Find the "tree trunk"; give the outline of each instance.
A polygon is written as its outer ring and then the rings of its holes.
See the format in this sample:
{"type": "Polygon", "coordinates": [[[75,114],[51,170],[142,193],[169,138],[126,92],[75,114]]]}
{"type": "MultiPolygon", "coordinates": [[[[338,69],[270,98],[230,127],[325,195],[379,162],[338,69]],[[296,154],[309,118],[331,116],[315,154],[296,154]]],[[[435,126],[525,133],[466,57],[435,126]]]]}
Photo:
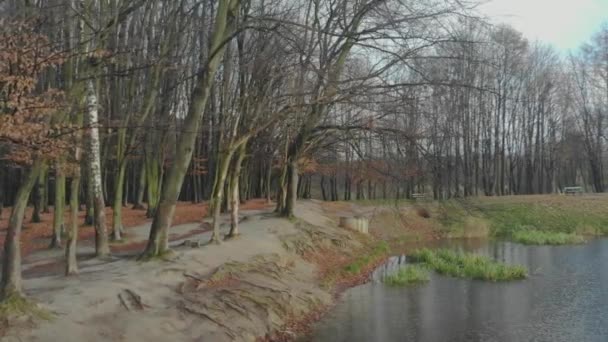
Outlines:
{"type": "Polygon", "coordinates": [[[41,170],[35,185],[33,196],[34,207],[32,215],[31,222],[36,223],[40,223],[41,219],[40,214],[43,206],[44,197],[44,193],[43,195],[45,184],[42,184],[46,181],[43,178],[43,173],[45,173],[45,168],[43,165],[43,170],[41,170]]]}
{"type": "Polygon", "coordinates": [[[20,238],[25,210],[27,206],[29,196],[38,178],[43,166],[42,161],[36,161],[19,187],[9,220],[9,223],[4,243],[4,252],[2,260],[2,275],[0,297],[3,301],[9,300],[15,296],[23,296],[22,290],[20,238]]]}
{"type": "Polygon", "coordinates": [[[88,168],[86,165],[86,158],[84,158],[85,168],[84,166],[84,171],[86,179],[86,184],[85,188],[86,192],[85,203],[86,208],[85,221],[85,225],[95,225],[94,199],[94,195],[93,190],[91,179],[88,168]]]}
{"type": "MultiPolygon", "coordinates": [[[[82,170],[80,166],[82,158],[82,149],[79,147],[82,142],[82,133],[77,134],[76,146],[77,146],[74,152],[74,159],[76,163],[76,167],[73,171],[73,174],[70,185],[70,219],[69,223],[70,225],[66,232],[66,240],[67,238],[65,253],[66,263],[65,274],[66,276],[78,274],[77,254],[78,226],[79,228],[78,217],[80,202],[79,198],[81,184],[81,174],[82,170]]],[[[77,116],[75,122],[77,127],[82,126],[84,117],[81,111],[77,116]]]]}
{"type": "Polygon", "coordinates": [[[298,171],[297,158],[290,158],[288,165],[288,174],[287,193],[283,215],[289,217],[294,217],[294,211],[297,199],[298,181],[299,176],[298,171]]]}
{"type": "Polygon", "coordinates": [[[0,187],[2,187],[3,191],[0,191],[0,220],[2,217],[2,212],[3,214],[5,196],[4,191],[6,188],[5,189],[4,178],[4,165],[0,164],[0,187]]]}
{"type": "Polygon", "coordinates": [[[50,213],[49,206],[49,192],[47,188],[48,186],[48,168],[44,170],[43,170],[39,178],[39,179],[42,183],[41,192],[41,209],[42,213],[50,213]]]}
{"type": "Polygon", "coordinates": [[[93,200],[95,232],[95,248],[97,257],[103,257],[110,254],[108,236],[106,228],[105,203],[102,190],[101,173],[100,146],[98,122],[97,94],[96,96],[93,80],[87,81],[87,108],[85,118],[85,123],[87,139],[87,165],[89,181],[91,188],[93,200]]]}
{"type": "Polygon", "coordinates": [[[232,149],[221,154],[217,165],[216,172],[215,183],[213,187],[213,193],[210,202],[210,212],[212,215],[213,221],[212,225],[213,229],[213,233],[210,242],[217,244],[221,242],[219,227],[220,223],[221,206],[224,198],[225,184],[230,162],[234,153],[232,149]]]}
{"type": "Polygon", "coordinates": [[[277,196],[277,202],[275,212],[282,213],[285,207],[286,200],[287,196],[287,176],[288,168],[286,164],[281,171],[281,176],[278,180],[277,196]]]}
{"type": "Polygon", "coordinates": [[[208,60],[199,71],[196,84],[191,96],[190,106],[183,125],[189,129],[182,132],[178,138],[175,156],[161,191],[160,203],[154,217],[147,246],[142,257],[147,258],[161,256],[169,251],[168,244],[168,230],[172,221],[176,204],[186,172],[190,163],[203,112],[210,94],[210,90],[214,80],[216,72],[221,61],[226,46],[223,41],[232,33],[232,27],[229,23],[229,13],[235,11],[240,4],[239,0],[219,0],[211,43],[211,52],[208,60]]]}
{"type": "MultiPolygon", "coordinates": [[[[160,200],[161,188],[161,184],[162,180],[160,176],[162,160],[160,160],[162,154],[149,151],[147,151],[145,158],[146,179],[147,189],[147,212],[146,214],[148,218],[154,217],[156,211],[160,200]]],[[[149,149],[154,148],[150,146],[149,149]]]]}
{"type": "MultiPolygon", "coordinates": [[[[124,178],[123,194],[122,201],[122,206],[124,207],[128,207],[129,201],[133,198],[132,193],[132,188],[130,182],[132,179],[132,172],[127,172],[124,178]]],[[[131,171],[133,170],[128,170],[131,171]]]]}
{"type": "Polygon", "coordinates": [[[61,236],[64,230],[64,216],[65,194],[66,178],[64,173],[61,169],[62,165],[58,164],[56,165],[55,188],[54,204],[53,227],[53,234],[50,246],[50,248],[61,248],[61,236]]]}
{"type": "Polygon", "coordinates": [[[118,169],[117,178],[115,179],[113,209],[113,216],[112,229],[113,233],[112,237],[114,241],[120,241],[122,238],[123,227],[122,224],[122,205],[124,190],[124,185],[126,169],[126,161],[124,160],[119,163],[120,164],[118,169]]]}
{"type": "Polygon", "coordinates": [[[244,159],[246,154],[246,144],[242,144],[239,148],[237,157],[234,164],[234,167],[231,174],[231,179],[230,183],[231,189],[231,226],[230,231],[227,237],[231,238],[240,235],[238,218],[239,214],[239,210],[240,198],[239,199],[240,191],[239,180],[241,175],[242,165],[244,159]]]}
{"type": "Polygon", "coordinates": [[[66,264],[65,275],[74,275],[78,273],[77,258],[78,223],[79,194],[80,180],[80,170],[76,170],[74,176],[71,181],[70,198],[70,226],[67,232],[67,241],[65,253],[66,264]]]}
{"type": "Polygon", "coordinates": [[[268,161],[267,170],[266,170],[265,193],[267,203],[271,203],[272,179],[272,161],[268,161]]]}
{"type": "Polygon", "coordinates": [[[322,196],[323,201],[327,201],[327,197],[325,187],[325,176],[323,175],[321,175],[320,185],[322,196]]]}
{"type": "Polygon", "coordinates": [[[144,199],[146,183],[146,171],[144,163],[143,165],[142,163],[139,175],[138,185],[137,190],[137,194],[135,202],[133,209],[143,210],[145,208],[144,203],[144,199]]]}

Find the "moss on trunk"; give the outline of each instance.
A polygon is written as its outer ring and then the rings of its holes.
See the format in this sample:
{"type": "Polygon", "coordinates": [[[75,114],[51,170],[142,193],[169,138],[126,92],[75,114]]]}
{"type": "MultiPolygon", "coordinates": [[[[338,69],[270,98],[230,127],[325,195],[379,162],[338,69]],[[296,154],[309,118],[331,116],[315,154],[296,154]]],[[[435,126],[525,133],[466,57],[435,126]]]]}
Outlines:
{"type": "Polygon", "coordinates": [[[232,14],[236,12],[240,4],[239,0],[220,0],[217,5],[217,9],[211,43],[211,51],[209,59],[203,62],[197,77],[197,81],[191,96],[190,106],[183,123],[188,129],[181,132],[177,140],[175,156],[162,187],[159,206],[154,216],[147,247],[143,255],[144,259],[161,255],[168,251],[168,230],[171,224],[176,204],[186,172],[190,163],[204,109],[207,103],[216,72],[219,66],[226,48],[225,40],[232,34],[233,24],[230,19],[232,14]]]}
{"type": "Polygon", "coordinates": [[[120,241],[122,238],[123,227],[122,222],[122,200],[124,192],[124,185],[126,169],[126,163],[123,159],[120,163],[116,180],[115,179],[114,194],[113,206],[112,229],[112,237],[114,241],[120,241]]]}
{"type": "Polygon", "coordinates": [[[9,221],[9,225],[6,234],[4,245],[4,252],[2,260],[2,279],[0,285],[0,297],[4,300],[9,299],[16,295],[22,295],[21,260],[20,239],[24,215],[29,196],[43,167],[42,161],[36,161],[29,171],[21,184],[17,193],[9,221]]]}
{"type": "Polygon", "coordinates": [[[53,233],[50,248],[61,248],[61,238],[64,228],[64,212],[65,198],[66,178],[59,164],[56,168],[55,187],[54,205],[53,224],[53,233]]]}

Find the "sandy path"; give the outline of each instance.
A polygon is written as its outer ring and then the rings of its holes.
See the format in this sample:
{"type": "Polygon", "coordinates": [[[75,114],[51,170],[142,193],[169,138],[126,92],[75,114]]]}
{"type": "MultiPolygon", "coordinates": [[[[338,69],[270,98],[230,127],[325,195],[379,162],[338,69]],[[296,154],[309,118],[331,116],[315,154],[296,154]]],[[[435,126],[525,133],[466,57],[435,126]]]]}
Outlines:
{"type": "MultiPolygon", "coordinates": [[[[216,245],[206,245],[196,248],[183,246],[184,239],[206,242],[211,238],[211,231],[201,232],[199,224],[185,224],[171,228],[172,239],[170,243],[175,254],[170,260],[140,262],[136,260],[138,252],[128,251],[103,260],[91,258],[92,246],[80,245],[79,252],[81,274],[67,278],[62,275],[61,251],[47,251],[35,252],[27,257],[25,267],[29,276],[25,278],[24,285],[27,295],[55,315],[53,321],[41,321],[34,325],[27,324],[0,331],[1,341],[65,341],[69,342],[92,341],[252,341],[283,328],[294,317],[300,317],[330,304],[334,299],[333,293],[319,283],[319,266],[302,257],[300,248],[335,248],[336,253],[353,257],[352,253],[363,246],[349,232],[335,226],[335,218],[324,211],[322,203],[317,201],[300,201],[296,210],[297,220],[288,220],[276,217],[271,208],[241,211],[241,237],[216,245]],[[54,258],[56,270],[47,263],[54,258]],[[216,285],[209,279],[221,279],[216,285]],[[209,278],[220,273],[221,278],[209,278]]],[[[130,245],[144,243],[148,237],[149,223],[128,229],[130,245]]],[[[223,234],[229,230],[228,217],[224,215],[221,227],[223,234]]]]}
{"type": "MultiPolygon", "coordinates": [[[[60,275],[46,276],[35,276],[24,281],[27,294],[57,315],[51,322],[43,322],[34,330],[12,330],[2,341],[202,341],[220,341],[226,338],[215,325],[198,317],[185,314],[178,309],[179,303],[178,288],[185,279],[184,273],[203,275],[209,274],[223,264],[230,261],[246,262],[255,256],[263,254],[286,255],[279,236],[283,234],[294,234],[294,225],[286,220],[273,217],[269,210],[243,211],[242,237],[224,243],[220,246],[210,245],[199,248],[178,247],[184,239],[177,239],[171,242],[177,257],[170,261],[137,262],[133,257],[114,257],[108,260],[91,259],[80,262],[81,274],[70,279],[60,275]],[[143,310],[128,311],[121,302],[119,296],[127,297],[126,289],[138,295],[145,306],[143,310]]],[[[318,205],[311,202],[298,207],[298,216],[307,218],[314,223],[325,224],[329,220],[322,215],[318,205]]],[[[28,257],[26,268],[56,257],[53,251],[41,253],[36,253],[28,257]]],[[[146,241],[149,223],[129,230],[133,241],[146,241]]],[[[175,234],[186,233],[200,227],[198,223],[173,227],[171,232],[175,234]]],[[[212,233],[204,232],[188,238],[207,241],[212,233]]],[[[225,221],[221,229],[226,233],[229,226],[225,221]]],[[[91,252],[89,247],[79,252],[85,255],[91,252]]]]}
{"type": "MultiPolygon", "coordinates": [[[[64,265],[64,251],[61,249],[43,249],[32,252],[24,258],[23,266],[24,276],[27,278],[33,278],[47,275],[62,274],[64,265]]],[[[143,250],[149,234],[151,223],[147,222],[127,229],[124,241],[120,243],[113,243],[111,247],[113,251],[113,255],[123,257],[136,256],[143,250]]],[[[204,243],[206,235],[202,235],[199,233],[209,230],[211,219],[207,218],[200,223],[190,223],[171,226],[169,239],[171,246],[176,246],[183,243],[187,239],[199,239],[204,243]]],[[[93,240],[87,239],[78,242],[78,254],[79,260],[86,260],[91,258],[94,253],[94,247],[93,240]]],[[[240,220],[253,216],[264,214],[270,211],[270,209],[259,210],[242,210],[240,216],[240,220]]],[[[225,215],[221,217],[221,226],[223,230],[229,225],[229,217],[225,215]]],[[[88,263],[81,263],[80,267],[88,267],[88,263]]]]}

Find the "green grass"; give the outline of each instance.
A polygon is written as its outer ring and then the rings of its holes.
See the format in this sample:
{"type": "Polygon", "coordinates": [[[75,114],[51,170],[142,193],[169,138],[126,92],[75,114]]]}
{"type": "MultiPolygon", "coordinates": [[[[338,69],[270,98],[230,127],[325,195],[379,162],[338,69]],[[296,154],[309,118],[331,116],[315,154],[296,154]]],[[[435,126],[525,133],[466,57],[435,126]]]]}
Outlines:
{"type": "Polygon", "coordinates": [[[440,274],[461,278],[496,281],[505,281],[527,278],[527,271],[525,267],[521,266],[512,266],[497,262],[487,257],[477,255],[469,253],[463,253],[445,249],[434,250],[426,249],[421,249],[413,253],[410,257],[416,262],[422,263],[440,274]]]}
{"type": "Polygon", "coordinates": [[[464,200],[449,200],[445,201],[438,201],[436,207],[434,207],[434,216],[438,224],[443,235],[447,238],[485,238],[491,235],[490,225],[488,220],[484,216],[482,212],[468,201],[464,200]]]}
{"type": "Polygon", "coordinates": [[[459,226],[464,223],[465,219],[470,215],[461,201],[453,200],[445,200],[443,201],[437,201],[437,206],[435,209],[436,212],[434,216],[435,216],[440,224],[447,229],[451,229],[452,227],[459,226]]]}
{"type": "Polygon", "coordinates": [[[583,210],[579,208],[572,208],[540,204],[524,203],[511,203],[507,204],[500,204],[482,205],[481,210],[486,219],[490,221],[491,227],[494,235],[500,237],[513,237],[517,233],[523,231],[535,231],[559,233],[590,235],[604,235],[608,234],[608,216],[601,213],[583,210]]]}
{"type": "Polygon", "coordinates": [[[585,239],[583,236],[573,233],[550,232],[546,231],[528,230],[521,230],[513,233],[511,239],[516,242],[529,245],[555,245],[578,244],[584,243],[585,239]]]}
{"type": "MultiPolygon", "coordinates": [[[[396,218],[406,222],[401,229],[390,232],[395,239],[404,234],[421,227],[433,229],[446,238],[477,238],[492,237],[512,239],[517,232],[538,231],[552,233],[574,234],[580,236],[608,236],[608,197],[580,198],[551,195],[540,195],[538,196],[522,196],[488,197],[431,201],[422,203],[402,201],[396,202],[422,208],[430,213],[430,218],[422,220],[418,217],[412,217],[406,215],[417,215],[416,210],[402,211],[404,218],[396,218]]],[[[357,202],[388,206],[396,200],[365,200],[357,202]]],[[[571,241],[576,238],[568,237],[571,241]]],[[[566,236],[559,236],[560,240],[566,236]]]]}
{"type": "Polygon", "coordinates": [[[428,270],[424,267],[417,265],[408,265],[408,266],[400,268],[396,273],[386,276],[382,279],[384,283],[390,286],[403,286],[423,283],[429,281],[429,274],[428,270]]]}
{"type": "Polygon", "coordinates": [[[363,256],[359,257],[354,261],[345,267],[345,272],[352,274],[357,274],[361,272],[364,268],[381,257],[383,257],[387,254],[389,250],[389,246],[385,241],[381,241],[373,248],[371,252],[363,256]]]}
{"type": "Polygon", "coordinates": [[[508,239],[524,244],[543,245],[556,245],[585,243],[584,236],[597,236],[608,235],[608,213],[603,205],[592,201],[589,205],[569,199],[546,197],[543,202],[514,203],[512,198],[500,203],[498,199],[487,200],[473,199],[465,201],[447,201],[443,205],[444,218],[441,222],[445,230],[445,237],[482,237],[485,228],[489,236],[508,239]]]}
{"type": "Polygon", "coordinates": [[[34,318],[46,320],[50,320],[53,318],[52,314],[45,310],[41,308],[36,304],[26,299],[22,296],[18,294],[13,294],[4,298],[0,303],[0,319],[6,319],[11,316],[29,316],[34,318]]]}
{"type": "Polygon", "coordinates": [[[448,238],[463,238],[467,239],[474,238],[486,238],[490,236],[491,232],[490,225],[486,219],[476,216],[469,216],[459,223],[451,225],[443,230],[444,235],[448,238]]]}

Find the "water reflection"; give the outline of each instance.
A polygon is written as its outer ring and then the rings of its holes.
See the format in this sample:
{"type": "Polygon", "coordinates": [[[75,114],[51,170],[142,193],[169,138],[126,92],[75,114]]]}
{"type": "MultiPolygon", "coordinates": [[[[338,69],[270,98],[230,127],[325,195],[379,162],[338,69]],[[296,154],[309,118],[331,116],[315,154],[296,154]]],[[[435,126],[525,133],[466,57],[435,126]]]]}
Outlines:
{"type": "Polygon", "coordinates": [[[349,290],[328,318],[318,325],[313,340],[318,341],[540,341],[608,341],[608,239],[591,241],[588,245],[556,247],[529,247],[506,242],[442,242],[450,247],[480,253],[508,263],[526,265],[532,273],[528,280],[502,283],[462,280],[433,275],[427,285],[408,288],[387,287],[378,282],[385,272],[390,272],[408,261],[403,257],[392,258],[390,262],[374,274],[374,282],[349,290]]]}

